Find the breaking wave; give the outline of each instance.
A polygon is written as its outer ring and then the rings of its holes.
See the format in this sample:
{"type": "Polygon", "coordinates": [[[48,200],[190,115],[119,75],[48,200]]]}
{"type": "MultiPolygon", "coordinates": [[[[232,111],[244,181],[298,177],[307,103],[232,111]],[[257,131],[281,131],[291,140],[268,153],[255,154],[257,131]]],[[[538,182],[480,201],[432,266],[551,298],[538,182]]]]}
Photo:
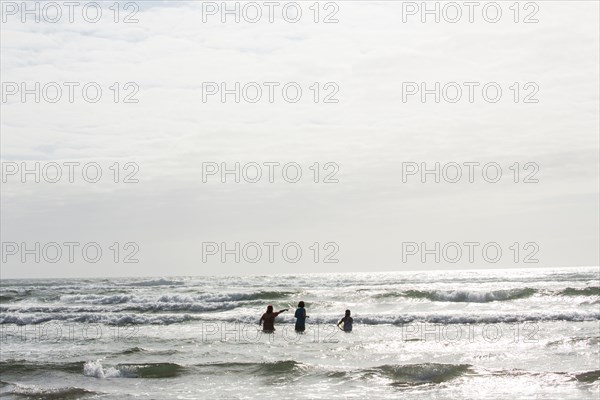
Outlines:
{"type": "MultiPolygon", "coordinates": [[[[585,321],[600,320],[600,312],[561,312],[557,313],[506,314],[432,314],[420,315],[416,314],[398,315],[384,315],[372,317],[354,317],[354,321],[370,325],[387,324],[397,325],[415,322],[424,322],[444,324],[496,323],[534,322],[549,321],[585,321]]],[[[331,323],[336,323],[335,319],[331,319],[331,323]]]]}
{"type": "Polygon", "coordinates": [[[526,298],[532,296],[537,293],[537,289],[527,288],[520,289],[498,290],[485,292],[458,290],[410,290],[388,294],[388,296],[397,296],[420,299],[427,299],[432,301],[449,302],[470,302],[481,303],[499,301],[505,301],[526,298]]]}
{"type": "Polygon", "coordinates": [[[536,295],[553,296],[600,296],[600,287],[594,286],[578,288],[568,287],[562,290],[554,291],[542,290],[528,287],[524,288],[485,291],[467,290],[423,290],[413,289],[401,291],[391,291],[374,295],[375,298],[392,298],[399,297],[413,299],[423,299],[440,302],[465,302],[482,303],[523,299],[536,295]]]}
{"type": "Polygon", "coordinates": [[[111,325],[167,325],[202,319],[197,316],[187,314],[167,315],[169,314],[157,315],[131,314],[108,313],[100,314],[74,314],[70,313],[66,314],[55,314],[51,315],[45,314],[24,314],[14,313],[0,316],[0,324],[14,324],[18,325],[39,324],[51,321],[61,321],[81,323],[93,323],[111,325]]]}
{"type": "Polygon", "coordinates": [[[98,361],[87,361],[83,367],[83,374],[87,376],[94,377],[102,379],[107,378],[167,378],[179,376],[185,368],[175,363],[156,363],[134,364],[118,364],[114,366],[105,367],[98,361]]]}
{"type": "MultiPolygon", "coordinates": [[[[353,315],[354,324],[379,325],[401,325],[422,322],[441,324],[482,324],[505,323],[528,322],[565,321],[579,322],[600,320],[600,312],[565,312],[547,313],[537,312],[533,313],[514,314],[510,313],[502,314],[485,313],[479,314],[441,314],[427,313],[385,314],[365,316],[357,315],[353,315]]],[[[335,325],[339,320],[339,315],[329,316],[311,316],[311,324],[330,324],[335,325]]],[[[233,323],[238,322],[253,324],[254,319],[251,315],[238,318],[227,317],[220,319],[220,321],[233,323]]],[[[294,322],[293,317],[283,317],[280,321],[281,324],[289,324],[294,322]]]]}
{"type": "Polygon", "coordinates": [[[244,301],[284,299],[295,294],[295,292],[265,291],[257,291],[259,292],[239,293],[204,293],[192,296],[179,294],[166,294],[158,296],[117,295],[106,296],[93,294],[79,295],[64,295],[60,297],[60,301],[68,303],[78,303],[100,305],[125,304],[136,303],[134,304],[156,303],[194,303],[198,302],[211,303],[236,302],[244,301]]]}

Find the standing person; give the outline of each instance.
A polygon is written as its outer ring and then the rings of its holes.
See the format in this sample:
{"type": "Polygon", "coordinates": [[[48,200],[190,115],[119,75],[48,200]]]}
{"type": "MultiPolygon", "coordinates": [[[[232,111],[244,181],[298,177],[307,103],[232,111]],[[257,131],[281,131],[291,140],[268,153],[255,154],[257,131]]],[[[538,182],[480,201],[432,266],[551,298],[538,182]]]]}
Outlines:
{"type": "Polygon", "coordinates": [[[305,330],[305,321],[308,316],[306,315],[305,304],[302,300],[298,303],[298,307],[295,312],[295,316],[296,320],[295,329],[296,332],[304,332],[305,330]]]}
{"type": "Polygon", "coordinates": [[[350,310],[346,310],[345,312],[345,316],[339,321],[337,325],[339,327],[343,322],[343,329],[341,328],[344,332],[350,332],[352,331],[353,319],[350,315],[351,315],[351,311],[350,310]]]}
{"type": "Polygon", "coordinates": [[[274,332],[275,328],[274,323],[275,318],[282,312],[288,311],[288,309],[284,309],[277,312],[273,312],[273,306],[268,304],[267,311],[261,317],[258,324],[263,326],[263,332],[270,333],[274,332]]]}

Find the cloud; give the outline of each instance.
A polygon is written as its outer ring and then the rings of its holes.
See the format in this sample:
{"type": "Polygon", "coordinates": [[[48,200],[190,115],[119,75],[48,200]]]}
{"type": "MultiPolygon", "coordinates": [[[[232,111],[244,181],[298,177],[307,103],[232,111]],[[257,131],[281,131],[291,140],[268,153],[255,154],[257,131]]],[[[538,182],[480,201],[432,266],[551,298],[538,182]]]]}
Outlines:
{"type": "MultiPolygon", "coordinates": [[[[302,22],[287,24],[278,13],[274,23],[220,23],[218,16],[203,24],[201,2],[141,2],[137,24],[114,24],[109,17],[97,23],[22,24],[13,20],[2,24],[2,82],[80,82],[75,103],[20,102],[17,96],[2,105],[2,161],[100,163],[107,178],[114,162],[139,164],[139,184],[86,183],[24,184],[12,181],[2,185],[2,240],[71,240],[76,237],[137,241],[146,257],[140,266],[105,265],[99,270],[82,270],[72,265],[59,266],[49,272],[39,265],[4,264],[3,276],[75,275],[194,274],[198,269],[198,245],[203,241],[299,240],[304,243],[337,241],[341,248],[340,264],[323,265],[306,262],[305,270],[356,270],[408,268],[398,260],[398,243],[413,240],[468,240],[482,237],[540,242],[546,265],[598,264],[598,247],[588,241],[598,237],[597,207],[598,185],[598,4],[544,3],[539,24],[515,24],[508,13],[501,23],[437,23],[401,22],[401,5],[389,2],[339,2],[338,24],[315,24],[307,4],[302,22]],[[300,183],[202,184],[202,162],[299,162],[307,179],[300,183]],[[495,186],[480,179],[474,184],[440,184],[402,183],[402,162],[498,162],[507,178],[495,186]],[[458,82],[467,93],[463,82],[480,81],[475,102],[402,102],[402,82],[458,82]],[[220,101],[218,96],[202,102],[203,82],[259,83],[264,99],[256,103],[220,101]],[[311,184],[311,164],[338,163],[340,184],[311,184]],[[511,164],[538,163],[540,184],[511,184],[511,164]],[[503,100],[495,104],[482,101],[480,87],[493,80],[503,87],[503,100]],[[98,82],[104,91],[99,103],[82,102],[80,88],[87,82],[98,82]],[[303,88],[302,100],[295,104],[282,100],[281,86],[295,81],[303,88]],[[337,84],[339,103],[322,103],[327,81],[337,84]],[[522,85],[534,81],[539,87],[538,104],[523,104],[522,97],[533,92],[522,85]],[[279,82],[274,103],[268,103],[266,82],[279,82]],[[513,102],[513,82],[519,82],[519,103],[513,102]],[[129,104],[121,102],[129,93],[140,102],[129,104]],[[119,84],[119,103],[114,103],[114,82],[119,84]],[[318,81],[319,103],[310,88],[318,81]],[[123,87],[128,81],[137,84],[139,91],[123,87]]],[[[211,273],[242,273],[247,265],[203,265],[211,273]]],[[[291,272],[298,265],[256,265],[257,272],[291,272]]]]}

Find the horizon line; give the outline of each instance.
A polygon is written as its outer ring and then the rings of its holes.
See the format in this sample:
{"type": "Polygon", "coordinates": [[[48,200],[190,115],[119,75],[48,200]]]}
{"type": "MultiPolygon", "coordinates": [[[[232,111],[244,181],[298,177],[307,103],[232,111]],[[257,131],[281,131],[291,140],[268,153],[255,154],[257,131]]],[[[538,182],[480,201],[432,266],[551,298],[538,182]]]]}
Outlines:
{"type": "Polygon", "coordinates": [[[155,278],[159,279],[166,278],[206,278],[247,277],[289,276],[308,275],[319,275],[334,274],[338,275],[357,274],[378,274],[393,273],[416,272],[426,273],[445,272],[460,272],[483,271],[528,270],[570,269],[585,269],[598,268],[600,274],[600,265],[586,265],[584,266],[558,266],[554,267],[540,266],[489,268],[458,268],[417,270],[413,269],[403,270],[392,270],[337,272],[314,272],[259,274],[214,275],[158,275],[136,276],[113,276],[75,277],[66,277],[62,276],[54,277],[46,277],[26,278],[28,277],[2,278],[0,269],[0,282],[11,280],[50,280],[63,279],[68,280],[97,279],[144,279],[155,278]]]}

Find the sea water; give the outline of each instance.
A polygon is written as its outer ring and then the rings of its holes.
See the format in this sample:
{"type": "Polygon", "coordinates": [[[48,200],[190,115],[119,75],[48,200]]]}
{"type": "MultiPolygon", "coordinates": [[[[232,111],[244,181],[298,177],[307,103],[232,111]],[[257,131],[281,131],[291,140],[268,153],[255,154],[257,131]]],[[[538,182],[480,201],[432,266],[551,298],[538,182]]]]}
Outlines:
{"type": "Polygon", "coordinates": [[[30,280],[2,280],[0,292],[0,395],[4,398],[198,399],[301,398],[506,399],[598,399],[600,395],[600,271],[598,267],[572,268],[331,274],[264,276],[30,280]],[[277,318],[275,334],[262,333],[257,322],[269,303],[277,310],[289,308],[277,318]],[[294,333],[294,307],[303,299],[308,316],[305,334],[294,333]],[[347,308],[351,310],[355,328],[349,334],[336,327],[347,308]]]}

